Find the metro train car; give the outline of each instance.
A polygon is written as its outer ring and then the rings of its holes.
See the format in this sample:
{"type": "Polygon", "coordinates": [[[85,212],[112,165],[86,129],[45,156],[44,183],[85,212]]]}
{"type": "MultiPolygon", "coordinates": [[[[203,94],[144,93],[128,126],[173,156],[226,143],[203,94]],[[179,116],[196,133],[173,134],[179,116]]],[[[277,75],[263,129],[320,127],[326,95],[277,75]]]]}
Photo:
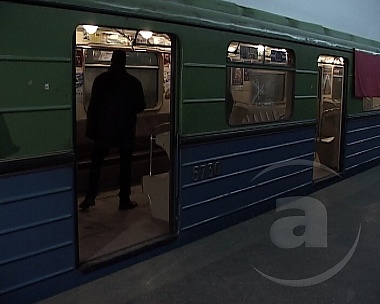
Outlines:
{"type": "Polygon", "coordinates": [[[129,266],[253,217],[275,207],[276,200],[283,197],[307,194],[377,164],[380,156],[380,43],[315,25],[217,0],[207,1],[189,0],[121,0],[105,1],[83,0],[27,0],[21,1],[0,1],[0,76],[0,303],[31,303],[129,266]],[[93,142],[84,135],[93,79],[109,68],[111,55],[115,49],[126,51],[126,70],[140,80],[143,86],[147,107],[138,117],[132,169],[133,185],[131,198],[138,203],[137,209],[118,211],[118,152],[112,150],[104,162],[96,205],[84,212],[78,208],[86,189],[93,142]]]}

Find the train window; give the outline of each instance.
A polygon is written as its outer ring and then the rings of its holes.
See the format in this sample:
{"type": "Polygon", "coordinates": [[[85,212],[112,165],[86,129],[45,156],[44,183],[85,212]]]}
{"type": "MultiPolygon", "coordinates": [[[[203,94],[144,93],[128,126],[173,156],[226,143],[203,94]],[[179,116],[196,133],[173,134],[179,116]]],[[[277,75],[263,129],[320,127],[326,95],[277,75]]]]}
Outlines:
{"type": "Polygon", "coordinates": [[[230,125],[235,125],[252,124],[279,121],[289,118],[291,114],[292,96],[292,92],[294,77],[294,54],[289,50],[260,45],[255,45],[232,42],[228,49],[227,62],[227,80],[228,78],[226,99],[227,107],[227,120],[230,125]]]}
{"type": "MultiPolygon", "coordinates": [[[[126,50],[127,58],[126,66],[129,73],[138,78],[143,84],[146,101],[146,105],[148,109],[155,108],[158,104],[158,70],[159,72],[157,54],[146,52],[137,52],[126,50]]],[[[85,71],[84,76],[84,93],[85,107],[87,107],[90,97],[92,84],[96,76],[107,70],[110,65],[110,61],[112,54],[112,50],[95,49],[83,49],[84,55],[84,67],[85,71]]]]}
{"type": "Polygon", "coordinates": [[[363,100],[363,110],[365,111],[369,111],[380,110],[380,97],[364,97],[363,100]]]}
{"type": "Polygon", "coordinates": [[[113,50],[117,49],[121,49],[125,50],[127,57],[126,68],[128,72],[140,80],[144,89],[147,110],[159,110],[166,104],[169,97],[170,87],[170,57],[171,43],[170,38],[167,34],[150,32],[137,30],[131,30],[100,27],[96,27],[93,32],[84,25],[79,25],[76,31],[76,39],[77,43],[76,58],[77,117],[80,119],[86,119],[86,113],[90,98],[92,86],[95,77],[104,72],[109,68],[113,50]]]}

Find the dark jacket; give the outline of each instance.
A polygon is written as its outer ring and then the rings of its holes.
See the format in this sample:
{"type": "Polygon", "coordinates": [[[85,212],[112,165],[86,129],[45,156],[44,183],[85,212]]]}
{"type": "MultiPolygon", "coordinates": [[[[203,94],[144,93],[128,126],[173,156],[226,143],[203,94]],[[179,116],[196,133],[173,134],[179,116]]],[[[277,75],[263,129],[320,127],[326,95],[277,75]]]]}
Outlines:
{"type": "Polygon", "coordinates": [[[95,144],[107,148],[114,148],[118,147],[131,150],[134,146],[136,127],[137,114],[143,111],[145,107],[145,102],[143,89],[140,81],[136,78],[128,73],[123,69],[112,69],[96,77],[93,84],[90,102],[87,115],[87,126],[86,135],[95,141],[95,144]]]}

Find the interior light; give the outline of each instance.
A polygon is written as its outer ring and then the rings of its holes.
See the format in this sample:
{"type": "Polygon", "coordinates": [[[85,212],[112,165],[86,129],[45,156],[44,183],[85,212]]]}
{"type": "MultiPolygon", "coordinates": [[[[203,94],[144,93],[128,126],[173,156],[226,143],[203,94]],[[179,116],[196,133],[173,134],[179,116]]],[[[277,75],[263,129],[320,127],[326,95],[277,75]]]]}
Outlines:
{"type": "Polygon", "coordinates": [[[145,39],[148,39],[152,37],[153,33],[150,31],[145,31],[143,30],[139,32],[141,36],[145,39]]]}
{"type": "Polygon", "coordinates": [[[116,40],[120,37],[116,34],[111,34],[109,37],[109,39],[114,40],[116,40]]]}
{"type": "Polygon", "coordinates": [[[257,47],[260,54],[264,53],[265,48],[264,45],[258,45],[258,47],[257,47]]]}
{"type": "Polygon", "coordinates": [[[233,53],[236,52],[238,45],[229,45],[228,50],[229,53],[233,53]]]}
{"type": "Polygon", "coordinates": [[[336,59],[336,64],[344,65],[344,59],[341,57],[340,57],[336,59]]]}
{"type": "Polygon", "coordinates": [[[83,25],[83,27],[89,35],[90,34],[95,34],[98,28],[98,26],[90,25],[83,25]]]}

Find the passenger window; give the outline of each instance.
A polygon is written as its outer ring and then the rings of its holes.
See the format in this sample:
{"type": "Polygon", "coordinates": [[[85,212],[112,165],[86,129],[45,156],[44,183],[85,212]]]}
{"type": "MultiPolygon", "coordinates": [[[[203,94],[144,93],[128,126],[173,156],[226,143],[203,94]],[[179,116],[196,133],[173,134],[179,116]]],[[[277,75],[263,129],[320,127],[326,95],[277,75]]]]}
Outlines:
{"type": "Polygon", "coordinates": [[[108,70],[113,50],[118,49],[124,50],[127,58],[126,63],[126,68],[129,73],[141,81],[144,91],[146,106],[146,110],[151,110],[162,113],[169,111],[170,103],[171,45],[171,39],[168,34],[134,29],[127,29],[108,27],[103,27],[84,25],[79,25],[76,29],[76,51],[75,55],[76,63],[76,111],[78,120],[85,120],[87,116],[86,112],[89,104],[92,86],[94,79],[102,73],[108,70]]]}
{"type": "MultiPolygon", "coordinates": [[[[155,108],[158,104],[158,92],[159,68],[157,54],[152,52],[138,52],[125,50],[127,60],[126,65],[128,72],[140,80],[143,86],[144,90],[146,104],[146,108],[149,109],[155,108]]],[[[85,84],[92,84],[95,78],[103,72],[107,70],[110,64],[110,60],[113,50],[109,50],[92,48],[93,49],[84,49],[85,66],[86,70],[84,81],[85,84]]],[[[85,100],[89,103],[91,92],[91,85],[87,85],[85,88],[85,100]]]]}
{"type": "Polygon", "coordinates": [[[226,115],[228,123],[233,126],[238,125],[263,123],[284,120],[289,118],[291,114],[294,74],[294,56],[292,51],[268,46],[232,42],[229,46],[227,60],[227,87],[226,98],[227,108],[226,115]]]}

